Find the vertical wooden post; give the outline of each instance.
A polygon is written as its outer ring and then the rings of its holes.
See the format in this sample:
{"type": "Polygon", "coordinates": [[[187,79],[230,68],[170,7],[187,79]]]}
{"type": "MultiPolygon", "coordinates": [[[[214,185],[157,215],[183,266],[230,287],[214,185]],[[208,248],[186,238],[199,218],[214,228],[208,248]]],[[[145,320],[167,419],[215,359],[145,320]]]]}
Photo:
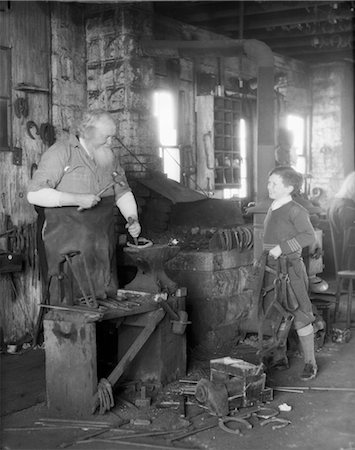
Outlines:
{"type": "Polygon", "coordinates": [[[46,362],[46,378],[47,406],[51,413],[58,414],[63,414],[67,417],[84,417],[92,414],[93,399],[97,389],[97,367],[96,344],[96,323],[86,323],[82,321],[70,320],[70,316],[64,312],[56,312],[54,320],[49,313],[44,321],[45,352],[46,362]]]}
{"type": "Polygon", "coordinates": [[[257,111],[258,144],[257,157],[256,190],[257,201],[259,202],[268,197],[267,192],[267,186],[268,174],[271,169],[275,167],[275,147],[274,138],[275,130],[274,107],[274,71],[273,66],[267,67],[261,66],[258,71],[257,111]]]}

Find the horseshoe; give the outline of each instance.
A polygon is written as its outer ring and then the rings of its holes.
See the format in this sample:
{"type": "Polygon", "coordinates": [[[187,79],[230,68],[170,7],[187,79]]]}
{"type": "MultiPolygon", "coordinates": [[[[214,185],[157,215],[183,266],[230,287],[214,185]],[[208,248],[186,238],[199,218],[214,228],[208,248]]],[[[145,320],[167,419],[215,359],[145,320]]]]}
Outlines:
{"type": "Polygon", "coordinates": [[[152,241],[142,237],[141,237],[139,238],[138,239],[138,245],[133,244],[129,242],[128,242],[125,244],[129,247],[135,248],[139,248],[141,249],[143,248],[147,248],[153,246],[153,242],[152,241]]]}
{"type": "Polygon", "coordinates": [[[30,137],[30,138],[34,140],[36,139],[33,135],[31,131],[31,128],[35,128],[36,130],[36,134],[39,135],[39,131],[38,127],[35,122],[31,121],[28,121],[26,124],[27,133],[30,137]]]}
{"type": "Polygon", "coordinates": [[[241,432],[239,428],[233,429],[227,427],[226,423],[231,422],[237,422],[243,425],[248,429],[252,429],[252,425],[246,420],[242,418],[236,417],[223,417],[218,419],[218,426],[224,431],[234,434],[241,435],[241,432]]]}
{"type": "Polygon", "coordinates": [[[234,234],[237,248],[240,248],[240,240],[239,236],[238,229],[234,229],[234,234]]]}

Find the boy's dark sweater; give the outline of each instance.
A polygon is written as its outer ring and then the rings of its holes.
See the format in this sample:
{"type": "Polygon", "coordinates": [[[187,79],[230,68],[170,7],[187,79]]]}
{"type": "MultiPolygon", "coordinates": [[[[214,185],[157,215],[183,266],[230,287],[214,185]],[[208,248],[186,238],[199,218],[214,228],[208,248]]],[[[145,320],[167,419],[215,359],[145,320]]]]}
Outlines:
{"type": "Polygon", "coordinates": [[[316,240],[314,229],[310,221],[309,214],[307,210],[299,204],[294,201],[293,200],[273,211],[269,208],[264,223],[264,248],[269,250],[279,244],[283,254],[288,255],[295,253],[301,254],[303,248],[313,244],[316,240]]]}

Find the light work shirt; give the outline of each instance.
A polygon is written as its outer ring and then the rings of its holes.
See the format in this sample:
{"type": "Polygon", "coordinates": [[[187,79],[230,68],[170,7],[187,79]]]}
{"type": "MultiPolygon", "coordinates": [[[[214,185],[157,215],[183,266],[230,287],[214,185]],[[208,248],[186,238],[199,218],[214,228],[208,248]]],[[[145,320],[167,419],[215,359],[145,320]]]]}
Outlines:
{"type": "Polygon", "coordinates": [[[30,192],[37,191],[44,188],[52,188],[62,192],[85,194],[96,194],[114,180],[112,174],[114,171],[118,173],[115,185],[104,193],[102,197],[114,195],[116,201],[124,194],[131,191],[126,178],[124,171],[119,164],[118,158],[116,156],[112,167],[103,169],[97,166],[94,160],[89,156],[87,152],[80,143],[76,136],[70,135],[66,140],[55,142],[42,156],[38,167],[29,183],[28,190],[30,192]]]}

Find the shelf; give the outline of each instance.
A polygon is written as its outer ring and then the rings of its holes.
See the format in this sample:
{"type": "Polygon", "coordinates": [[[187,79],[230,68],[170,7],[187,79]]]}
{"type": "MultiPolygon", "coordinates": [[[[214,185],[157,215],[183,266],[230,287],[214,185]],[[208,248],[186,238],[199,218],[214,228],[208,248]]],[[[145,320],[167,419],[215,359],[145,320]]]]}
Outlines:
{"type": "Polygon", "coordinates": [[[20,83],[14,87],[15,90],[30,93],[49,93],[49,89],[38,87],[39,86],[29,85],[24,83],[20,83]]]}
{"type": "Polygon", "coordinates": [[[214,110],[213,114],[214,122],[214,152],[215,160],[214,179],[216,188],[240,188],[240,155],[239,132],[238,124],[240,116],[240,110],[241,104],[240,100],[219,97],[214,100],[214,110]]]}
{"type": "Polygon", "coordinates": [[[217,189],[230,188],[238,189],[242,186],[241,167],[244,162],[241,157],[242,147],[241,149],[240,120],[242,116],[241,109],[242,103],[240,99],[211,96],[199,96],[197,104],[197,108],[198,124],[197,128],[198,138],[198,150],[203,157],[206,152],[205,138],[206,130],[210,130],[211,144],[208,149],[208,162],[213,161],[213,168],[211,164],[206,168],[202,168],[199,174],[201,184],[203,184],[205,179],[209,179],[213,178],[213,187],[217,189]]]}

